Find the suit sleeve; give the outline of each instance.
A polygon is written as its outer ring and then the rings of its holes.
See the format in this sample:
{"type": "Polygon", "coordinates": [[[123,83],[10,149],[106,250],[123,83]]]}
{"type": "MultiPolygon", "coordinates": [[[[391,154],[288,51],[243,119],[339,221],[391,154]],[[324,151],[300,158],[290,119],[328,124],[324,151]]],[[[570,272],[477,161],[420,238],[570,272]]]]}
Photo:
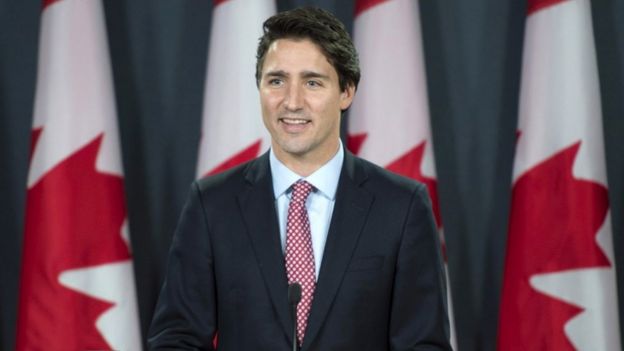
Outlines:
{"type": "Polygon", "coordinates": [[[424,186],[419,186],[412,195],[407,216],[404,223],[402,237],[397,260],[390,323],[390,345],[392,351],[423,350],[452,350],[449,341],[449,325],[447,311],[446,290],[440,243],[428,195],[424,186]]]}
{"type": "Polygon", "coordinates": [[[166,275],[149,332],[148,343],[150,350],[214,350],[212,341],[216,331],[216,303],[215,280],[213,269],[213,259],[208,224],[203,206],[198,184],[194,182],[175,233],[169,255],[166,275]]]}

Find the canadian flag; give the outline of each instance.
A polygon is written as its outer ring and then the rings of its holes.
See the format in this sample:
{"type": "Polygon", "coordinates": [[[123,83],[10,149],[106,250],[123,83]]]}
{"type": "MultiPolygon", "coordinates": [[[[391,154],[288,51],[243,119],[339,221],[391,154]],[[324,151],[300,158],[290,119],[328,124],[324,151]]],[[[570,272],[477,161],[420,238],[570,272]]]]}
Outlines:
{"type": "Polygon", "coordinates": [[[198,159],[197,174],[198,178],[219,172],[255,158],[270,146],[270,138],[262,122],[260,102],[255,80],[256,48],[262,33],[262,22],[276,12],[274,0],[219,0],[214,2],[212,25],[205,85],[202,130],[198,159]]]}
{"type": "Polygon", "coordinates": [[[597,67],[589,0],[530,0],[528,4],[520,98],[517,144],[513,175],[512,201],[500,317],[498,348],[503,351],[516,350],[621,350],[620,342],[611,228],[603,139],[602,118],[597,67]]]}
{"type": "Polygon", "coordinates": [[[38,71],[31,148],[30,168],[27,183],[27,202],[18,312],[17,350],[141,350],[141,344],[133,269],[124,196],[121,156],[107,39],[101,0],[59,0],[43,2],[38,71]]]}
{"type": "MultiPolygon", "coordinates": [[[[417,180],[427,185],[432,202],[436,223],[441,231],[442,226],[437,193],[437,186],[432,139],[429,117],[429,109],[418,2],[411,0],[357,0],[355,7],[354,40],[359,53],[362,75],[355,101],[350,111],[348,141],[348,148],[354,153],[392,171],[417,180]]],[[[449,308],[451,324],[451,343],[455,344],[453,316],[449,290],[449,308]]]]}

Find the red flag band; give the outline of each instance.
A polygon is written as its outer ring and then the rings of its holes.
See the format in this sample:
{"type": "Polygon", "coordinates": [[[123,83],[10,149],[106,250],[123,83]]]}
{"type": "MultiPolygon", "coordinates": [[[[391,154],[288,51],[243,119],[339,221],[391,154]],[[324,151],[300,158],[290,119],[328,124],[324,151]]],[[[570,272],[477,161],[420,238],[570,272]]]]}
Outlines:
{"type": "Polygon", "coordinates": [[[620,350],[612,240],[607,188],[598,75],[589,0],[530,0],[526,26],[518,125],[519,131],[514,166],[511,210],[501,305],[498,347],[500,351],[521,350],[620,350]]]}
{"type": "Polygon", "coordinates": [[[123,185],[123,176],[111,71],[102,6],[100,0],[60,0],[45,1],[42,15],[37,88],[35,102],[30,170],[28,178],[27,202],[18,314],[17,350],[93,350],[98,349],[141,350],[141,343],[123,185]]]}

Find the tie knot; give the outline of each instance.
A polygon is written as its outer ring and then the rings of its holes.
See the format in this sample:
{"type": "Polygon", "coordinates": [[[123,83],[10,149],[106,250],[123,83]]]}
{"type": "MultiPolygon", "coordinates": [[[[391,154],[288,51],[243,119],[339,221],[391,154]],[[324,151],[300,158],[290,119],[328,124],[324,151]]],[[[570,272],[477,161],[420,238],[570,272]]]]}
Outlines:
{"type": "Polygon", "coordinates": [[[305,201],[311,192],[313,188],[311,184],[304,180],[300,180],[295,183],[294,183],[292,187],[293,189],[291,201],[301,202],[305,202],[305,201]]]}

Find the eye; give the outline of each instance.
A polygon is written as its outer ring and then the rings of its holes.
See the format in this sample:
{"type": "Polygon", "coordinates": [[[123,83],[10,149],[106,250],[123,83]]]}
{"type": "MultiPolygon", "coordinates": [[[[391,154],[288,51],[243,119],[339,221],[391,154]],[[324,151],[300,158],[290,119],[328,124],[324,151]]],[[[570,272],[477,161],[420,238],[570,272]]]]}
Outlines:
{"type": "Polygon", "coordinates": [[[322,86],[322,83],[320,81],[314,80],[310,80],[306,82],[307,86],[311,87],[312,88],[317,88],[322,86]]]}
{"type": "Polygon", "coordinates": [[[283,80],[279,78],[272,78],[268,80],[268,85],[271,86],[279,86],[283,85],[283,80]]]}

